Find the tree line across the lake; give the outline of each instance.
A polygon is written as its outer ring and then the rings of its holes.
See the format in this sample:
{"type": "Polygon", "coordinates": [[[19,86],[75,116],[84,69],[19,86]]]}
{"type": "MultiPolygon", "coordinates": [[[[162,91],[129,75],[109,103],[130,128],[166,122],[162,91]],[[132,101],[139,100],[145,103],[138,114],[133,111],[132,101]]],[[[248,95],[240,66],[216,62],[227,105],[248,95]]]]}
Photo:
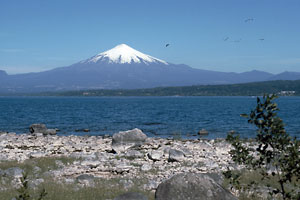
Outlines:
{"type": "Polygon", "coordinates": [[[40,93],[37,95],[48,96],[261,96],[266,93],[270,93],[287,96],[300,96],[300,80],[289,81],[287,80],[276,80],[278,81],[255,82],[251,83],[235,84],[213,85],[200,85],[190,86],[168,87],[162,87],[143,89],[108,89],[86,90],[71,91],[57,92],[48,92],[40,93]]]}

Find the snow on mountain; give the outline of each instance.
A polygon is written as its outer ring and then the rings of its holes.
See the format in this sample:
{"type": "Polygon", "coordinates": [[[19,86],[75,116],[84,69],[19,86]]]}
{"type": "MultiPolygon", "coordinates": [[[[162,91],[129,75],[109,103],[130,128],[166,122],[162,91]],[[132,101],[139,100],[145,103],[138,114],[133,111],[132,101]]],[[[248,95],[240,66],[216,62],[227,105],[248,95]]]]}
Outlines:
{"type": "Polygon", "coordinates": [[[99,54],[81,62],[82,64],[85,63],[93,63],[104,62],[120,64],[145,63],[143,64],[149,65],[150,63],[154,63],[168,65],[168,63],[164,61],[159,59],[142,53],[136,50],[125,44],[121,44],[109,50],[99,54]]]}
{"type": "Polygon", "coordinates": [[[65,67],[61,67],[46,71],[34,73],[11,75],[7,75],[5,71],[0,71],[0,93],[23,92],[57,91],[64,90],[97,89],[128,89],[147,88],[169,86],[181,86],[211,84],[227,84],[251,82],[255,81],[278,80],[291,80],[300,79],[300,73],[288,72],[277,75],[272,74],[255,70],[250,72],[239,73],[229,72],[221,72],[192,68],[183,64],[179,65],[170,63],[142,53],[132,48],[125,44],[121,44],[109,50],[83,61],[65,67]]]}

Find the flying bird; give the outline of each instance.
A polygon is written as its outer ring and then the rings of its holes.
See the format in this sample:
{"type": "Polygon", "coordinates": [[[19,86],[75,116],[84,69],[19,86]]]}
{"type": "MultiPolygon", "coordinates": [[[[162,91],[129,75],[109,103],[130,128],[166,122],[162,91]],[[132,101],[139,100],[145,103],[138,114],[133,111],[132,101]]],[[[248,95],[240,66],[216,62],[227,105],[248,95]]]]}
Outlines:
{"type": "Polygon", "coordinates": [[[258,39],[261,41],[262,41],[266,40],[263,38],[258,39]]]}
{"type": "Polygon", "coordinates": [[[222,40],[225,41],[226,41],[230,38],[228,37],[227,37],[222,40]]]}
{"type": "Polygon", "coordinates": [[[246,24],[248,22],[251,22],[255,20],[253,18],[249,18],[245,20],[246,24]]]}
{"type": "Polygon", "coordinates": [[[167,44],[165,46],[167,47],[171,44],[167,44]]]}

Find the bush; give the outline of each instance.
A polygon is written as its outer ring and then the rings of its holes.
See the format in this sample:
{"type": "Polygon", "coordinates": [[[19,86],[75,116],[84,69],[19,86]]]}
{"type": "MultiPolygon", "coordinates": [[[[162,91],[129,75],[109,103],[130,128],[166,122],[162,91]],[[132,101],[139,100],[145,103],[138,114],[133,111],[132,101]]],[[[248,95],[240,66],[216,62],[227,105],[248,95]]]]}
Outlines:
{"type": "Polygon", "coordinates": [[[300,199],[300,189],[299,185],[300,175],[300,155],[299,150],[300,142],[295,138],[291,138],[287,132],[285,131],[283,122],[277,115],[278,108],[276,103],[273,101],[278,97],[275,95],[264,95],[263,99],[257,98],[257,105],[255,109],[251,111],[250,115],[242,114],[241,116],[248,118],[248,122],[255,125],[257,128],[257,133],[254,147],[242,142],[239,136],[234,133],[229,133],[226,139],[233,147],[230,153],[234,162],[244,166],[244,168],[250,171],[256,171],[261,174],[261,178],[242,185],[240,179],[243,173],[229,170],[223,174],[229,179],[233,187],[240,191],[255,191],[260,182],[267,182],[266,186],[269,190],[269,195],[272,197],[276,197],[284,199],[300,199]],[[277,180],[277,184],[270,184],[271,181],[277,180]]]}
{"type": "MultiPolygon", "coordinates": [[[[17,190],[19,194],[18,195],[18,196],[14,198],[17,200],[35,200],[35,198],[32,198],[31,194],[30,196],[29,188],[28,184],[27,173],[23,173],[23,175],[20,179],[21,183],[21,187],[17,190]]],[[[42,189],[42,190],[39,194],[37,200],[43,200],[43,199],[47,194],[45,190],[46,189],[42,189]]]]}

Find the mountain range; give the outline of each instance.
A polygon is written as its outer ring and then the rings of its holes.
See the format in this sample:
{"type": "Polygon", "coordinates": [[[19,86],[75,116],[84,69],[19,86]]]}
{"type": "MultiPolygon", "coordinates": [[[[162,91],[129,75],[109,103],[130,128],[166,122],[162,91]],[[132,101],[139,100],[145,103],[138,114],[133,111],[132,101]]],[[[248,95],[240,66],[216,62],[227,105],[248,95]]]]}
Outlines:
{"type": "Polygon", "coordinates": [[[276,80],[296,80],[300,79],[300,72],[285,72],[278,74],[273,74],[266,72],[254,70],[249,72],[240,73],[228,72],[220,72],[193,68],[183,64],[173,64],[140,52],[132,48],[125,44],[121,44],[109,50],[69,66],[56,68],[51,70],[41,72],[9,75],[4,71],[0,69],[0,93],[20,93],[48,91],[83,90],[84,89],[133,89],[172,86],[205,85],[228,84],[276,80]]]}

